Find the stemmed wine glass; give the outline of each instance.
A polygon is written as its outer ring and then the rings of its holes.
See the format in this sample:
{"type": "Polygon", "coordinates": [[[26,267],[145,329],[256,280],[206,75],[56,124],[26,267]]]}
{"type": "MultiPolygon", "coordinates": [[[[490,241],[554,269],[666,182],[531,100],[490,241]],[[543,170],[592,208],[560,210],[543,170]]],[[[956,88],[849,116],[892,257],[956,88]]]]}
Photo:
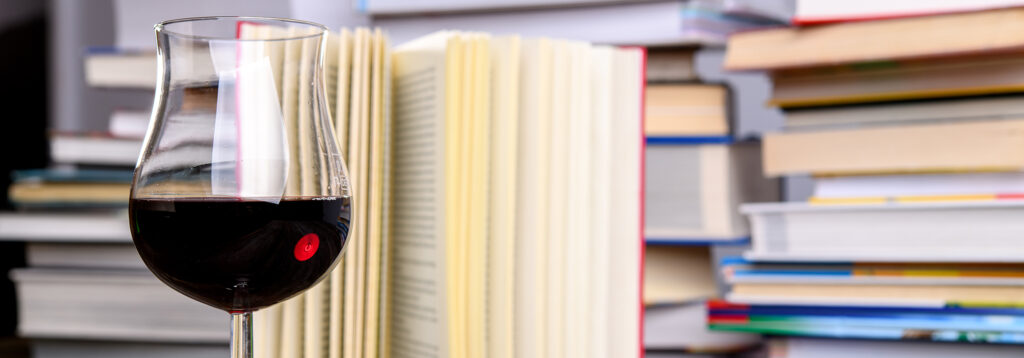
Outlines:
{"type": "Polygon", "coordinates": [[[324,94],[322,49],[327,29],[321,25],[296,20],[243,17],[205,17],[171,20],[156,25],[159,71],[151,122],[135,172],[130,199],[131,230],[136,248],[149,269],[164,283],[188,297],[230,313],[232,325],[231,357],[252,357],[251,327],[252,312],[295,296],[320,281],[337,262],[347,239],[350,221],[350,195],[346,170],[335,141],[324,94]]]}

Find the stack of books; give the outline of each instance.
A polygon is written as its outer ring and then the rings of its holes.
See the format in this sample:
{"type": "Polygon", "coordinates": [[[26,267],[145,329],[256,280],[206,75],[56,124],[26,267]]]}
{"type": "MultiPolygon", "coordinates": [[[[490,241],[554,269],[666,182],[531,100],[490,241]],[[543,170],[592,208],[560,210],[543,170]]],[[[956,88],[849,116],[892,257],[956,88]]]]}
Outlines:
{"type": "MultiPolygon", "coordinates": [[[[127,209],[132,170],[139,153],[149,114],[126,115],[120,111],[111,117],[110,129],[99,133],[54,132],[50,136],[50,164],[49,168],[14,171],[12,183],[6,190],[14,211],[0,213],[0,240],[24,242],[27,267],[12,270],[11,277],[15,284],[18,314],[18,335],[30,339],[35,357],[49,358],[97,356],[112,357],[163,357],[165,353],[202,357],[217,357],[227,355],[226,315],[181,295],[158,281],[143,264],[131,242],[127,209]]],[[[97,59],[111,54],[91,53],[85,57],[88,84],[115,88],[140,88],[136,84],[155,79],[155,55],[134,55],[136,61],[152,65],[146,68],[120,63],[96,71],[97,59]],[[116,76],[119,80],[104,82],[104,76],[116,76]]]]}
{"type": "MultiPolygon", "coordinates": [[[[736,70],[768,70],[774,79],[773,103],[786,110],[785,130],[764,136],[764,173],[770,176],[813,175],[813,196],[806,202],[762,203],[743,206],[752,226],[752,248],[741,258],[724,259],[721,266],[731,287],[726,301],[709,303],[709,324],[716,329],[774,334],[858,338],[1021,343],[1024,293],[1019,287],[1024,276],[1024,247],[1019,240],[1024,233],[1019,217],[1024,214],[1024,176],[1022,96],[1020,49],[1024,42],[1018,35],[1024,8],[1004,8],[926,16],[907,16],[875,21],[850,21],[805,28],[783,28],[739,34],[730,39],[727,67],[736,70]]],[[[993,348],[981,345],[956,348],[980,357],[993,348]]]]}
{"type": "Polygon", "coordinates": [[[0,213],[0,240],[25,241],[27,267],[13,270],[10,275],[16,286],[19,336],[31,339],[37,357],[69,357],[102,352],[109,357],[138,357],[153,349],[177,351],[184,354],[213,357],[227,353],[223,314],[179,294],[161,283],[146,269],[131,243],[126,209],[131,173],[130,169],[97,168],[79,163],[70,168],[16,171],[9,192],[17,211],[0,213]],[[117,343],[126,341],[136,342],[128,345],[117,343]]]}
{"type": "Polygon", "coordinates": [[[645,164],[645,236],[649,244],[709,243],[746,241],[750,231],[737,208],[740,203],[756,201],[770,201],[778,199],[778,181],[761,176],[761,146],[759,142],[735,140],[730,86],[726,84],[703,82],[693,67],[693,50],[651,50],[648,66],[653,69],[648,75],[645,110],[646,159],[645,164]]]}
{"type": "Polygon", "coordinates": [[[692,354],[736,353],[756,343],[756,336],[708,332],[705,322],[705,300],[720,296],[712,257],[713,244],[743,244],[748,240],[749,230],[737,207],[743,202],[777,200],[778,182],[760,176],[760,143],[753,141],[735,141],[731,88],[728,84],[703,81],[694,65],[697,49],[649,49],[645,118],[646,153],[645,164],[645,232],[646,244],[644,294],[645,311],[645,347],[649,353],[685,352],[692,354]]]}

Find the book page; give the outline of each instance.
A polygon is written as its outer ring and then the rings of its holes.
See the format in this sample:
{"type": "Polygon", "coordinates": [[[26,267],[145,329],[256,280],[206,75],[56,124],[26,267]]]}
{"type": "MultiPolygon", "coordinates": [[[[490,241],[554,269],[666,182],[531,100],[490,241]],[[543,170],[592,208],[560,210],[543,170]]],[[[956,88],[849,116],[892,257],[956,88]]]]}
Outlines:
{"type": "Polygon", "coordinates": [[[351,293],[345,297],[346,306],[344,316],[346,320],[344,330],[350,334],[344,335],[344,356],[353,357],[362,357],[363,313],[364,298],[362,294],[365,281],[364,273],[365,267],[366,224],[367,186],[366,175],[368,168],[364,165],[369,111],[369,82],[371,37],[366,29],[356,29],[353,46],[352,101],[349,118],[349,154],[354,195],[353,202],[353,213],[364,213],[362,217],[353,217],[353,232],[346,251],[346,292],[351,293]]]}
{"type": "MultiPolygon", "coordinates": [[[[286,190],[286,195],[301,195],[302,191],[300,177],[301,160],[299,146],[298,118],[299,84],[299,71],[302,48],[302,43],[298,41],[288,41],[285,46],[285,55],[283,61],[284,74],[282,78],[283,98],[282,105],[286,128],[288,132],[289,152],[291,156],[286,190]]],[[[278,357],[298,357],[302,355],[302,348],[304,305],[304,301],[301,296],[286,301],[282,304],[281,325],[281,342],[278,357]]],[[[289,28],[289,36],[296,35],[296,28],[289,28]]]]}
{"type": "MultiPolygon", "coordinates": [[[[315,196],[327,194],[327,164],[323,155],[316,148],[319,142],[317,136],[327,130],[327,118],[322,118],[313,111],[323,98],[317,95],[315,86],[308,85],[314,82],[314,67],[318,58],[307,54],[314,54],[320,45],[315,38],[303,39],[303,55],[300,67],[299,108],[299,139],[302,181],[301,186],[303,195],[315,196]]],[[[328,310],[325,306],[330,280],[324,280],[313,286],[302,295],[304,299],[303,338],[303,357],[308,358],[320,358],[325,354],[324,345],[326,338],[325,320],[328,310]]],[[[323,114],[329,117],[328,113],[323,114]]]]}
{"type": "Polygon", "coordinates": [[[515,249],[515,315],[514,352],[517,357],[526,358],[544,357],[546,346],[547,292],[546,277],[549,207],[549,190],[548,183],[550,143],[551,93],[552,50],[551,41],[544,39],[527,39],[522,41],[521,62],[521,76],[519,102],[519,130],[517,141],[515,249]]]}
{"type": "Polygon", "coordinates": [[[330,280],[324,280],[319,283],[308,290],[300,296],[304,299],[303,336],[303,357],[308,358],[320,358],[325,353],[324,346],[326,342],[326,335],[327,331],[325,326],[327,295],[329,288],[330,280]]]}
{"type": "Polygon", "coordinates": [[[469,230],[466,237],[466,278],[465,295],[467,303],[466,308],[466,325],[463,336],[467,346],[466,351],[467,357],[486,357],[488,341],[486,323],[487,288],[486,281],[487,274],[489,205],[489,183],[490,87],[490,36],[482,34],[471,34],[468,39],[471,46],[467,52],[473,63],[463,68],[470,71],[469,76],[470,89],[463,92],[466,101],[470,103],[470,115],[464,118],[468,123],[469,136],[465,138],[469,154],[468,183],[469,193],[467,225],[469,230]]]}
{"type": "Polygon", "coordinates": [[[447,156],[446,130],[447,56],[449,37],[447,33],[438,33],[398,47],[393,54],[393,70],[396,91],[394,95],[393,195],[392,258],[389,269],[391,274],[389,354],[393,357],[449,357],[448,340],[448,295],[446,267],[451,261],[445,260],[447,247],[446,218],[440,208],[448,208],[451,202],[446,192],[447,156]]]}
{"type": "MultiPolygon", "coordinates": [[[[276,357],[280,349],[281,304],[277,304],[258,311],[254,313],[253,340],[253,353],[256,358],[267,358],[276,357]]],[[[278,99],[283,101],[282,92],[283,88],[282,83],[284,72],[282,67],[285,49],[282,43],[270,41],[266,43],[263,55],[269,59],[278,99]]],[[[240,37],[245,38],[251,37],[247,29],[255,29],[255,34],[250,34],[258,38],[270,38],[280,36],[284,29],[272,26],[259,26],[244,24],[242,28],[243,32],[240,37]]]]}
{"type": "Polygon", "coordinates": [[[382,187],[381,208],[381,231],[382,241],[381,248],[382,256],[380,265],[381,269],[381,292],[379,314],[379,330],[378,349],[380,358],[390,358],[390,308],[389,304],[391,295],[390,283],[393,282],[391,275],[390,262],[393,254],[391,242],[391,227],[392,203],[391,198],[392,176],[391,172],[392,152],[392,134],[393,94],[392,90],[393,78],[392,53],[389,37],[384,36],[382,49],[383,53],[383,84],[382,139],[381,160],[382,170],[379,183],[382,187]]]}
{"type": "Polygon", "coordinates": [[[588,332],[588,358],[608,358],[612,356],[600,345],[610,339],[607,335],[609,328],[608,316],[610,309],[607,293],[611,288],[607,279],[611,273],[609,261],[611,237],[606,225],[615,220],[611,213],[611,193],[615,191],[610,178],[618,168],[612,163],[612,150],[611,146],[613,133],[612,124],[615,100],[613,82],[614,72],[613,61],[615,49],[605,46],[595,46],[590,50],[591,62],[590,70],[592,78],[591,84],[593,95],[591,105],[591,153],[592,157],[590,193],[592,210],[590,220],[592,229],[588,235],[590,255],[589,261],[590,283],[589,292],[585,294],[590,303],[587,315],[589,319],[588,332]]]}
{"type": "Polygon", "coordinates": [[[642,199],[643,195],[642,180],[642,90],[644,77],[642,73],[643,53],[641,49],[617,49],[614,60],[615,69],[613,86],[616,90],[615,115],[612,126],[612,164],[614,168],[611,185],[617,190],[611,191],[611,218],[617,218],[604,227],[611,233],[609,290],[606,294],[609,298],[609,329],[605,349],[610,357],[638,356],[642,349],[639,323],[642,315],[640,297],[641,284],[640,269],[642,253],[642,199]]]}
{"type": "Polygon", "coordinates": [[[547,237],[547,296],[546,339],[547,347],[546,356],[551,357],[565,357],[564,344],[565,300],[565,239],[567,234],[568,206],[568,144],[567,139],[569,128],[571,67],[570,43],[556,39],[553,43],[552,95],[551,106],[549,152],[549,179],[550,185],[549,196],[550,204],[547,237]]]}
{"type": "Polygon", "coordinates": [[[590,298],[586,296],[590,282],[589,275],[589,249],[591,245],[590,231],[592,211],[590,185],[591,143],[591,113],[590,102],[593,90],[590,83],[590,44],[572,41],[569,46],[569,107],[565,137],[561,138],[567,147],[566,193],[567,197],[566,226],[566,234],[563,240],[564,260],[563,282],[565,293],[562,297],[564,313],[564,357],[589,357],[587,339],[587,334],[590,323],[588,318],[590,298]]]}
{"type": "MultiPolygon", "coordinates": [[[[335,138],[341,155],[347,166],[351,165],[351,157],[347,155],[349,151],[347,146],[348,142],[347,136],[348,130],[349,98],[351,83],[350,77],[352,58],[351,46],[352,36],[348,29],[343,29],[332,38],[336,43],[336,77],[333,83],[335,88],[334,113],[334,120],[335,138]]],[[[328,343],[329,341],[328,358],[342,358],[344,320],[343,313],[345,305],[345,270],[348,261],[343,256],[337,267],[331,272],[329,322],[328,343]]],[[[349,241],[354,236],[350,232],[349,241]]]]}
{"type": "Polygon", "coordinates": [[[361,66],[358,70],[362,72],[359,84],[363,99],[359,106],[358,116],[351,119],[357,121],[357,125],[352,130],[353,142],[358,143],[358,149],[352,152],[356,157],[352,165],[360,168],[353,176],[360,183],[355,192],[363,199],[357,202],[357,209],[365,215],[358,220],[361,226],[359,238],[360,242],[356,247],[356,293],[356,309],[354,319],[358,328],[354,331],[356,346],[355,354],[358,358],[365,355],[366,294],[367,271],[370,269],[367,265],[367,254],[370,243],[369,232],[370,183],[369,179],[370,171],[369,160],[372,95],[374,42],[373,35],[369,29],[359,28],[356,34],[362,38],[361,66]]]}
{"type": "Polygon", "coordinates": [[[313,80],[313,66],[315,66],[316,56],[310,56],[316,53],[314,49],[319,45],[315,38],[301,40],[301,53],[299,59],[298,79],[297,126],[300,169],[299,173],[301,177],[300,188],[301,195],[308,196],[320,195],[320,183],[318,179],[322,177],[321,170],[324,166],[319,155],[315,151],[316,140],[315,139],[319,124],[314,115],[311,104],[315,106],[313,87],[309,85],[313,80]]]}
{"type": "Polygon", "coordinates": [[[372,62],[371,113],[369,127],[369,146],[368,183],[369,188],[367,239],[367,252],[366,295],[364,333],[365,357],[378,357],[378,339],[381,278],[381,249],[383,238],[381,234],[382,177],[383,103],[383,81],[391,78],[383,74],[384,48],[387,44],[384,36],[380,29],[376,29],[373,35],[372,62]]]}
{"type": "Polygon", "coordinates": [[[517,36],[491,38],[490,44],[490,72],[491,92],[489,150],[490,175],[489,196],[490,225],[488,234],[486,291],[487,314],[487,358],[512,358],[514,354],[515,270],[515,238],[517,147],[519,114],[520,40],[517,36]]]}
{"type": "Polygon", "coordinates": [[[464,73],[464,69],[471,64],[471,58],[466,58],[469,45],[457,32],[447,36],[445,67],[444,98],[445,102],[444,123],[444,166],[445,204],[444,208],[445,232],[445,274],[444,283],[446,290],[445,298],[447,321],[447,343],[450,357],[463,358],[466,354],[465,340],[466,310],[465,294],[466,278],[466,246],[469,192],[467,187],[469,155],[465,139],[470,133],[465,118],[471,114],[470,103],[464,100],[464,92],[469,89],[469,76],[464,73]]]}
{"type": "MultiPolygon", "coordinates": [[[[300,163],[298,107],[299,95],[299,71],[302,43],[297,41],[286,41],[282,66],[283,70],[282,79],[282,112],[287,132],[288,152],[290,156],[288,173],[286,177],[286,195],[292,196],[301,195],[300,163]]],[[[288,31],[288,36],[296,36],[296,29],[291,27],[288,31]]]]}

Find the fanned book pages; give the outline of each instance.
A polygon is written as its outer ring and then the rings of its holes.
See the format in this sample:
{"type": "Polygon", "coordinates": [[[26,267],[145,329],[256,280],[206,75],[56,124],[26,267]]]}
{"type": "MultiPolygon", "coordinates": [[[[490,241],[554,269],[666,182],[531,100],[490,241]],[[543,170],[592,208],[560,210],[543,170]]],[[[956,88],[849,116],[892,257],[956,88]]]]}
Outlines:
{"type": "MultiPolygon", "coordinates": [[[[353,224],[343,259],[330,275],[306,293],[255,314],[255,350],[257,357],[347,358],[352,357],[627,357],[641,354],[642,142],[643,50],[591,45],[587,43],[458,32],[439,32],[391,49],[387,36],[378,30],[356,29],[329,33],[324,49],[326,94],[337,144],[349,167],[353,197],[353,224]]],[[[296,91],[300,70],[281,63],[309,64],[288,59],[302,50],[281,46],[250,55],[266,55],[275,71],[286,127],[299,128],[309,115],[295,110],[313,94],[296,91]]],[[[297,172],[323,167],[306,159],[302,133],[295,133],[289,170],[297,172]]],[[[279,29],[247,24],[241,27],[240,36],[265,37],[279,29]]],[[[325,183],[303,182],[286,189],[292,193],[316,193],[325,183]]]]}
{"type": "MultiPolygon", "coordinates": [[[[280,304],[257,312],[254,323],[254,353],[259,357],[378,357],[383,337],[381,321],[385,286],[383,281],[385,216],[386,164],[389,148],[385,142],[389,140],[390,51],[385,34],[377,30],[357,29],[330,33],[325,48],[325,94],[338,147],[351,171],[354,210],[353,223],[344,258],[330,275],[305,293],[280,304]]],[[[291,129],[289,142],[292,146],[289,170],[295,173],[307,170],[323,170],[324,166],[311,161],[312,144],[298,139],[305,135],[294,128],[312,128],[299,123],[311,120],[310,114],[298,110],[298,103],[311,100],[312,93],[297,90],[298,83],[316,80],[298,76],[302,66],[316,65],[312,60],[296,60],[302,46],[314,46],[310,43],[281,45],[271,42],[261,51],[248,51],[239,56],[266,56],[275,73],[275,85],[283,102],[285,126],[291,129]]],[[[268,38],[281,29],[255,24],[242,24],[238,35],[243,38],[268,38]]],[[[307,180],[286,188],[293,195],[316,194],[327,184],[307,180]]]]}
{"type": "Polygon", "coordinates": [[[391,261],[390,341],[388,355],[395,357],[630,357],[640,353],[640,243],[643,51],[556,40],[497,37],[476,33],[440,32],[397,47],[395,54],[394,204],[391,261]]]}

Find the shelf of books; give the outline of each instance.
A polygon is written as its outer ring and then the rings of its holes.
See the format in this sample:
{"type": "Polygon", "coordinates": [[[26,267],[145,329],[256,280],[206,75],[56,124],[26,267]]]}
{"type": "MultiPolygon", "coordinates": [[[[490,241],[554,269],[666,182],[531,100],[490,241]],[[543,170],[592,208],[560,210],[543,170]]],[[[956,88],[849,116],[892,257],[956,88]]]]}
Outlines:
{"type": "Polygon", "coordinates": [[[763,174],[770,177],[811,175],[814,192],[806,202],[749,203],[741,206],[750,223],[751,247],[741,255],[722,258],[717,264],[729,289],[724,299],[707,302],[708,322],[712,330],[809,338],[775,338],[768,344],[773,357],[827,357],[880,356],[920,357],[1011,356],[1022,340],[1024,256],[1022,216],[1024,212],[1022,112],[1020,37],[1016,35],[1022,8],[977,9],[964,2],[965,10],[926,16],[927,7],[877,20],[859,18],[861,14],[894,6],[837,6],[826,13],[818,1],[807,1],[803,22],[829,24],[753,31],[734,35],[728,43],[727,69],[768,72],[774,80],[771,103],[784,109],[785,121],[782,130],[763,136],[763,174]],[[860,339],[824,341],[813,338],[860,339]]]}

